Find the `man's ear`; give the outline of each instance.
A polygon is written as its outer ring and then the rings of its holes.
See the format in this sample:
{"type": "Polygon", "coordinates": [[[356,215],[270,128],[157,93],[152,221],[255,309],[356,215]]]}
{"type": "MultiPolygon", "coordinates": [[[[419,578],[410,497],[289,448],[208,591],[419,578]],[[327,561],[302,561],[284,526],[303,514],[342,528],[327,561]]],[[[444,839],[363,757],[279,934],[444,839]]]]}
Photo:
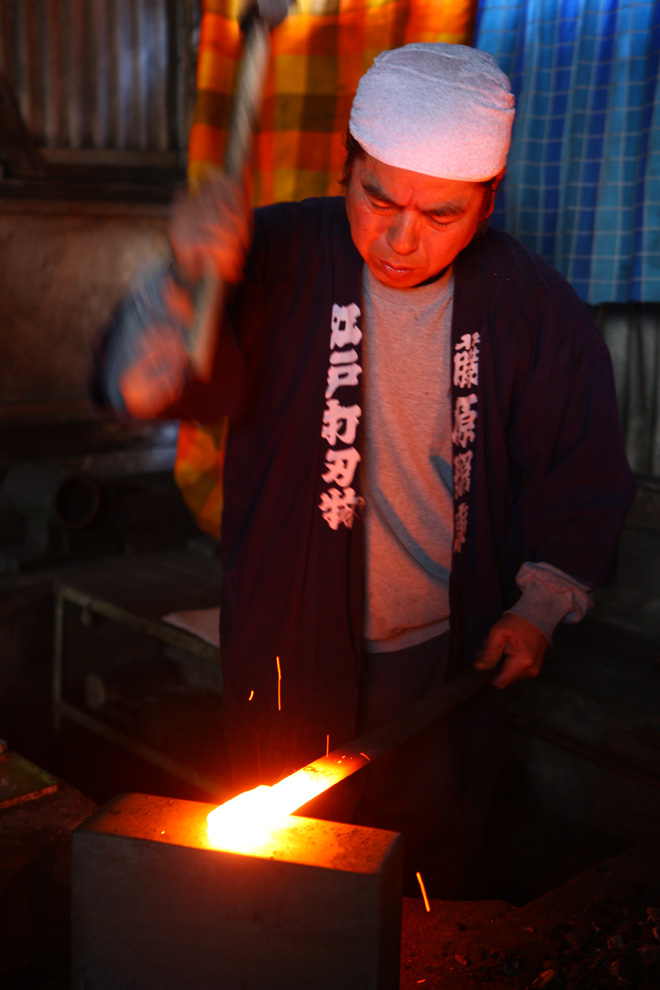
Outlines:
{"type": "Polygon", "coordinates": [[[484,205],[483,209],[482,222],[489,218],[493,211],[496,190],[504,177],[507,168],[505,168],[487,183],[486,192],[484,198],[484,205]]]}
{"type": "Polygon", "coordinates": [[[506,168],[505,166],[491,181],[491,186],[493,193],[495,193],[500,183],[504,177],[506,172],[506,168]]]}

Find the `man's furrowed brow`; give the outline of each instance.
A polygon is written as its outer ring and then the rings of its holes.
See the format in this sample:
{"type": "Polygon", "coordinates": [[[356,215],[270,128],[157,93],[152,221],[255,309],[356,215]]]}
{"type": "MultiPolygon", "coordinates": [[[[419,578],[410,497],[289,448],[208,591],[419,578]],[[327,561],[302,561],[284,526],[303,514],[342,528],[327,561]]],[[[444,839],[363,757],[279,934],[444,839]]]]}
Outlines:
{"type": "Polygon", "coordinates": [[[365,192],[370,196],[384,203],[391,205],[397,205],[385,191],[374,180],[366,179],[362,179],[362,186],[365,192]]]}
{"type": "MultiPolygon", "coordinates": [[[[465,206],[460,202],[449,201],[420,211],[426,215],[437,218],[458,217],[463,216],[466,211],[465,206]]],[[[380,202],[391,206],[398,207],[399,205],[379,184],[375,179],[366,177],[361,179],[362,186],[367,195],[380,202]]]]}
{"type": "Polygon", "coordinates": [[[430,216],[443,218],[446,217],[455,217],[464,215],[466,211],[464,205],[460,203],[450,201],[446,203],[431,207],[423,212],[430,216]]]}

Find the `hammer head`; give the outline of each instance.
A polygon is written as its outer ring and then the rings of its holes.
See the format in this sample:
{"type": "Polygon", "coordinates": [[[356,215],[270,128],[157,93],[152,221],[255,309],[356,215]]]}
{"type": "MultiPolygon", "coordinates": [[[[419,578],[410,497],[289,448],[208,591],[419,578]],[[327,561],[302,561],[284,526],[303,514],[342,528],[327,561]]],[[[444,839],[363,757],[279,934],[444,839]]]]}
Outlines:
{"type": "Polygon", "coordinates": [[[266,26],[268,30],[272,30],[284,20],[293,0],[256,0],[248,1],[240,21],[241,28],[245,31],[253,21],[258,19],[266,26]]]}

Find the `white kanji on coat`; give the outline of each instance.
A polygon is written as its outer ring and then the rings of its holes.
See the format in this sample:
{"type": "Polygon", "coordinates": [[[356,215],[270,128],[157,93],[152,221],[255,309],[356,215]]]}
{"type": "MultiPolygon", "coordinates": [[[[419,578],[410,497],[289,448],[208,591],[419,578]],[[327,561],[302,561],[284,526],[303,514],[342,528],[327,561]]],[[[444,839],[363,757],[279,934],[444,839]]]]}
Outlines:
{"type": "Polygon", "coordinates": [[[470,450],[457,455],[454,459],[454,498],[460,498],[470,490],[471,473],[473,452],[470,450]]]}
{"type": "Polygon", "coordinates": [[[344,307],[333,303],[331,325],[331,340],[330,345],[331,349],[343,348],[349,345],[357,345],[362,337],[361,331],[357,325],[357,321],[360,316],[360,309],[355,303],[344,307]]]}
{"type": "Polygon", "coordinates": [[[455,347],[455,353],[453,359],[454,367],[453,384],[460,388],[465,388],[476,386],[478,382],[478,366],[479,350],[478,345],[480,338],[478,333],[462,335],[455,347]]]}
{"type": "Polygon", "coordinates": [[[349,364],[331,364],[328,369],[327,380],[327,387],[325,393],[326,400],[331,398],[339,387],[346,386],[354,386],[358,385],[362,367],[356,362],[349,364]]]}
{"type": "Polygon", "coordinates": [[[467,447],[469,443],[473,443],[475,438],[477,411],[471,407],[477,402],[477,397],[474,393],[464,397],[460,395],[457,399],[455,405],[454,426],[451,439],[456,446],[467,447]]]}
{"type": "Polygon", "coordinates": [[[327,469],[321,476],[325,482],[338,484],[341,488],[346,488],[352,483],[357,465],[361,458],[359,453],[354,447],[344,449],[327,451],[325,460],[327,469]]]}
{"type": "Polygon", "coordinates": [[[325,520],[332,530],[337,530],[341,523],[350,529],[359,506],[364,501],[357,497],[353,488],[349,487],[343,490],[332,488],[321,494],[321,500],[319,506],[325,520]]]}
{"type": "Polygon", "coordinates": [[[326,440],[330,446],[335,446],[337,439],[347,444],[353,444],[356,437],[357,428],[361,414],[361,409],[359,405],[354,405],[347,407],[342,406],[337,399],[330,399],[327,404],[323,418],[322,438],[326,440]],[[343,432],[341,429],[343,424],[343,432]]]}
{"type": "Polygon", "coordinates": [[[355,363],[357,361],[358,355],[354,348],[351,349],[332,352],[330,356],[330,365],[343,365],[355,363]]]}
{"type": "Polygon", "coordinates": [[[465,501],[458,505],[455,516],[454,537],[454,552],[459,552],[466,539],[468,520],[468,505],[465,501]]]}

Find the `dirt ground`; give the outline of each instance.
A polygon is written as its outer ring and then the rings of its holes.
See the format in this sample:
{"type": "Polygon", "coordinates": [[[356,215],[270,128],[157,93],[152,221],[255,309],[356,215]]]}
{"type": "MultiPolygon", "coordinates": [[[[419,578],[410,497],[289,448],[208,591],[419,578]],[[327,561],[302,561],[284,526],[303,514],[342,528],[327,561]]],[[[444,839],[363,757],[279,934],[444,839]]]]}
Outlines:
{"type": "Polygon", "coordinates": [[[537,990],[605,990],[622,987],[641,990],[660,990],[660,841],[647,840],[589,870],[562,886],[519,908],[502,901],[431,901],[428,913],[422,900],[404,898],[400,990],[471,990],[482,985],[492,990],[537,990]]]}

